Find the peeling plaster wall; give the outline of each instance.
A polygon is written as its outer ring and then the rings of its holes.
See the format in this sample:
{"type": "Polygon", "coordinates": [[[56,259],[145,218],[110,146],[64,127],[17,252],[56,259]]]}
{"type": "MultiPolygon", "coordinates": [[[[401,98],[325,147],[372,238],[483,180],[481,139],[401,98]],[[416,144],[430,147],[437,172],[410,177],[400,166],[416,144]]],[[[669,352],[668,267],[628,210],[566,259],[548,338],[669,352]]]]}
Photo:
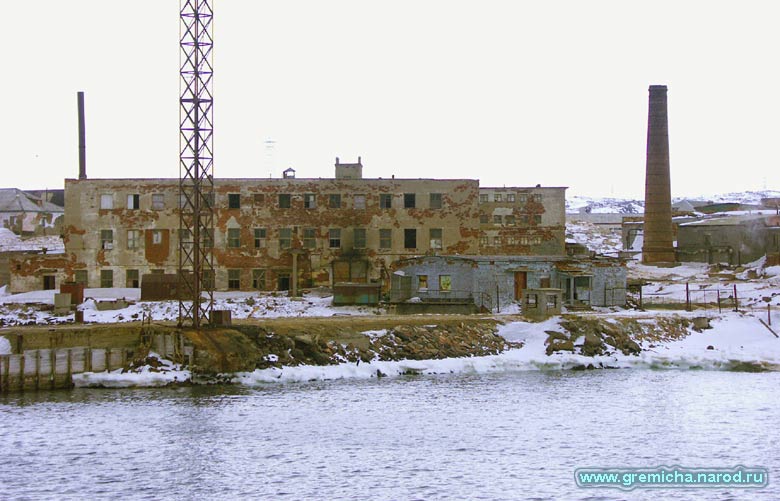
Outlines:
{"type": "MultiPolygon", "coordinates": [[[[276,289],[280,277],[292,270],[291,248],[301,250],[298,258],[299,282],[301,286],[330,284],[330,263],[346,253],[369,261],[369,279],[387,278],[386,269],[398,258],[431,253],[478,254],[478,182],[474,180],[392,179],[284,179],[215,179],[215,230],[213,251],[216,267],[216,289],[228,288],[228,270],[239,270],[240,289],[252,289],[252,270],[264,270],[266,289],[276,289]],[[365,248],[355,249],[354,229],[365,229],[365,248]],[[430,229],[442,230],[441,249],[431,247],[430,229]],[[416,247],[406,248],[404,238],[405,229],[416,230],[416,247]],[[380,229],[391,230],[391,246],[380,248],[380,229]],[[329,229],[340,229],[340,247],[331,248],[329,229]],[[441,208],[431,207],[431,193],[441,194],[441,208]],[[381,194],[391,195],[391,208],[380,207],[381,194]],[[255,229],[265,229],[265,239],[255,246],[255,229]],[[229,208],[229,194],[238,195],[240,208],[229,208]],[[404,194],[414,194],[415,206],[407,209],[404,194]],[[283,230],[289,230],[289,249],[281,239],[283,230]],[[229,229],[238,229],[238,241],[229,238],[229,229]],[[313,206],[306,207],[305,194],[313,195],[313,206]],[[331,195],[341,195],[337,205],[332,208],[331,195]],[[314,241],[303,238],[309,228],[314,233],[314,241]],[[281,206],[285,195],[289,195],[289,209],[281,206]]],[[[89,286],[99,286],[101,269],[113,269],[115,287],[125,286],[126,269],[139,270],[140,276],[157,268],[169,273],[175,272],[178,261],[178,179],[70,179],[65,181],[65,219],[63,232],[67,252],[73,254],[76,262],[85,263],[89,286]],[[128,248],[128,230],[140,230],[143,236],[137,248],[128,248]],[[101,244],[101,230],[113,230],[111,246],[101,244]],[[160,244],[150,244],[151,230],[163,230],[160,244]],[[128,195],[138,195],[138,208],[128,208],[128,195]],[[101,195],[111,198],[110,208],[101,208],[101,195]]]]}

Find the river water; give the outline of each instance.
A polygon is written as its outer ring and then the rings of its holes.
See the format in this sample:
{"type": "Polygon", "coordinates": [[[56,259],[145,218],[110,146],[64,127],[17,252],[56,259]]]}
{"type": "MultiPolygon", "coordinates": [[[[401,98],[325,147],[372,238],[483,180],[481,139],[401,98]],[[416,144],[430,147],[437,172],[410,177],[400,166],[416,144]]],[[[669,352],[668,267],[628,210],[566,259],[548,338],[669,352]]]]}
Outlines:
{"type": "Polygon", "coordinates": [[[780,499],[780,397],[780,373],[749,373],[698,371],[606,370],[599,371],[511,372],[492,374],[462,374],[278,384],[258,387],[224,386],[113,390],[85,389],[0,396],[0,499],[544,499],[600,500],[615,499],[780,499]],[[701,467],[765,466],[769,471],[769,485],[762,489],[649,489],[579,488],[573,478],[577,467],[653,467],[661,465],[701,467]]]}

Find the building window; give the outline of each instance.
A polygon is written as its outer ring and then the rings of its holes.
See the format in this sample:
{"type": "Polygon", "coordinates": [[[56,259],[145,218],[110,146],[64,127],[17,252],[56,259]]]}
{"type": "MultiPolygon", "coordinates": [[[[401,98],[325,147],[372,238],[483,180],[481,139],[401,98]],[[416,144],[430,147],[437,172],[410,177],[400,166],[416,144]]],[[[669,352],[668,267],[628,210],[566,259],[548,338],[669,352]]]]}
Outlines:
{"type": "Polygon", "coordinates": [[[519,203],[524,204],[527,202],[527,196],[524,194],[520,194],[518,197],[518,199],[519,203]]]}
{"type": "Polygon", "coordinates": [[[100,230],[101,245],[101,249],[108,250],[113,249],[113,230],[100,230]]]}
{"type": "Polygon", "coordinates": [[[240,248],[240,228],[229,228],[227,231],[227,243],[229,248],[240,248]]]}
{"type": "Polygon", "coordinates": [[[329,229],[329,248],[341,248],[341,229],[333,229],[329,229]]]}
{"type": "Polygon", "coordinates": [[[552,294],[548,294],[547,296],[546,294],[547,300],[547,309],[553,309],[557,308],[557,302],[558,304],[557,296],[552,294]]]}
{"type": "Polygon", "coordinates": [[[489,216],[484,214],[481,214],[479,218],[480,224],[488,224],[489,222],[489,216]]]}
{"type": "Polygon", "coordinates": [[[127,249],[131,250],[140,248],[142,244],[142,234],[141,230],[127,230],[127,249]]]}
{"type": "Polygon", "coordinates": [[[507,202],[512,203],[514,203],[516,200],[516,195],[513,193],[509,193],[511,194],[507,194],[507,202]]]}
{"type": "Polygon", "coordinates": [[[163,210],[164,208],[164,194],[152,194],[152,209],[155,210],[163,210]]]}
{"type": "Polygon", "coordinates": [[[329,197],[329,208],[341,208],[341,195],[339,194],[330,194],[329,197]]]}
{"type": "Polygon", "coordinates": [[[126,287],[131,288],[140,288],[139,272],[137,269],[126,269],[126,287]]]}
{"type": "Polygon", "coordinates": [[[502,222],[502,216],[500,215],[493,215],[493,223],[496,224],[501,224],[502,222]]]}
{"type": "Polygon", "coordinates": [[[139,209],[140,201],[140,195],[138,194],[129,194],[127,197],[127,209],[130,210],[135,210],[139,209]]]}
{"type": "Polygon", "coordinates": [[[264,290],[266,287],[266,271],[262,269],[252,269],[252,288],[258,290],[264,290]]]}
{"type": "Polygon", "coordinates": [[[75,270],[74,273],[74,281],[77,283],[82,284],[86,287],[88,284],[88,274],[87,270],[75,270]]]}
{"type": "Polygon", "coordinates": [[[113,288],[113,270],[109,269],[103,269],[100,273],[100,288],[113,288]]]}
{"type": "Polygon", "coordinates": [[[206,269],[202,271],[202,285],[204,289],[214,289],[215,287],[214,274],[213,270],[206,269]]]}
{"type": "Polygon", "coordinates": [[[380,199],[379,197],[380,204],[380,208],[385,209],[390,209],[392,206],[392,195],[390,194],[380,194],[380,199]]]}
{"type": "Polygon", "coordinates": [[[113,209],[113,194],[102,194],[100,197],[100,209],[113,209]]]}
{"type": "Polygon", "coordinates": [[[443,243],[442,241],[443,229],[432,228],[429,230],[430,240],[430,248],[435,250],[439,250],[443,248],[443,243]]]}
{"type": "Polygon", "coordinates": [[[521,236],[519,239],[519,241],[520,245],[524,246],[528,246],[530,242],[530,241],[529,237],[525,236],[521,236]]]}
{"type": "Polygon", "coordinates": [[[392,229],[379,229],[379,249],[392,249],[392,229]]]}
{"type": "Polygon", "coordinates": [[[241,205],[240,200],[240,194],[236,193],[231,193],[229,194],[228,195],[228,208],[231,209],[240,209],[241,205]]]}
{"type": "Polygon", "coordinates": [[[228,269],[228,289],[233,290],[240,289],[240,269],[228,269]]]}
{"type": "Polygon", "coordinates": [[[354,209],[365,209],[366,207],[366,196],[364,195],[354,195],[353,204],[354,209]]]}
{"type": "Polygon", "coordinates": [[[451,276],[449,275],[440,275],[439,278],[439,290],[442,292],[447,292],[451,291],[451,276]]]}
{"type": "Polygon", "coordinates": [[[279,194],[278,197],[278,204],[279,208],[290,208],[291,206],[291,195],[289,194],[279,194]]]}
{"type": "Polygon", "coordinates": [[[291,247],[291,243],[292,229],[290,228],[279,228],[279,249],[286,249],[291,247]]]}
{"type": "Polygon", "coordinates": [[[537,225],[542,223],[542,216],[539,214],[537,214],[533,216],[533,220],[534,224],[538,224],[537,225]]]}
{"type": "Polygon", "coordinates": [[[180,243],[183,244],[191,245],[193,242],[192,236],[192,232],[188,229],[180,228],[178,231],[178,238],[180,243]]]}
{"type": "Polygon", "coordinates": [[[355,228],[354,231],[353,248],[362,249],[366,247],[366,229],[362,228],[355,228]]]}
{"type": "Polygon", "coordinates": [[[504,220],[506,225],[514,225],[516,220],[514,215],[507,215],[504,220]]]}
{"type": "Polygon", "coordinates": [[[267,236],[265,228],[255,228],[253,232],[254,232],[254,248],[261,248],[266,247],[266,240],[267,236]]]}
{"type": "Polygon", "coordinates": [[[493,239],[493,245],[496,246],[501,246],[501,237],[499,236],[494,236],[493,239]]]}
{"type": "Polygon", "coordinates": [[[517,238],[514,236],[511,236],[507,237],[507,244],[511,246],[513,246],[517,244],[517,238]]]}
{"type": "Polygon", "coordinates": [[[523,216],[522,214],[520,218],[521,224],[525,225],[529,224],[529,216],[525,214],[523,216]]]}
{"type": "Polygon", "coordinates": [[[540,194],[533,194],[532,196],[532,200],[537,203],[542,203],[542,195],[540,194]]]}
{"type": "Polygon", "coordinates": [[[488,244],[488,237],[486,236],[481,236],[479,240],[479,244],[482,246],[487,246],[488,244]]]}
{"type": "Polygon", "coordinates": [[[265,195],[260,193],[257,193],[253,195],[253,203],[254,207],[261,207],[265,202],[265,195]]]}
{"type": "Polygon", "coordinates": [[[312,249],[316,248],[316,228],[303,228],[303,247],[308,249],[312,249]]]}
{"type": "Polygon", "coordinates": [[[416,204],[416,197],[415,193],[404,193],[403,198],[404,196],[404,208],[415,208],[416,204]]]}
{"type": "Polygon", "coordinates": [[[438,209],[442,208],[442,194],[440,193],[430,193],[430,197],[429,204],[431,209],[438,209]]]}
{"type": "Polygon", "coordinates": [[[427,290],[428,286],[428,276],[426,275],[418,275],[418,290],[427,290]]]}
{"type": "Polygon", "coordinates": [[[534,245],[541,245],[542,241],[542,238],[539,236],[535,236],[531,238],[531,244],[534,245]]]}
{"type": "Polygon", "coordinates": [[[526,301],[525,303],[526,307],[531,308],[536,308],[537,306],[537,294],[527,294],[526,297],[526,301]]]}
{"type": "Polygon", "coordinates": [[[404,247],[407,249],[414,249],[417,247],[416,238],[416,229],[404,229],[404,247]]]}
{"type": "Polygon", "coordinates": [[[204,248],[214,248],[214,228],[208,228],[201,230],[201,234],[202,244],[204,248]]]}
{"type": "Polygon", "coordinates": [[[487,203],[488,201],[488,195],[483,193],[479,195],[479,202],[482,203],[487,203]]]}
{"type": "Polygon", "coordinates": [[[309,209],[313,209],[317,207],[316,199],[316,195],[312,193],[307,193],[305,194],[304,195],[304,208],[309,209]]]}
{"type": "Polygon", "coordinates": [[[157,245],[163,244],[162,243],[163,230],[153,230],[151,231],[152,235],[152,244],[157,245]]]}
{"type": "Polygon", "coordinates": [[[494,201],[497,202],[502,202],[502,194],[498,193],[495,193],[494,196],[494,201]]]}

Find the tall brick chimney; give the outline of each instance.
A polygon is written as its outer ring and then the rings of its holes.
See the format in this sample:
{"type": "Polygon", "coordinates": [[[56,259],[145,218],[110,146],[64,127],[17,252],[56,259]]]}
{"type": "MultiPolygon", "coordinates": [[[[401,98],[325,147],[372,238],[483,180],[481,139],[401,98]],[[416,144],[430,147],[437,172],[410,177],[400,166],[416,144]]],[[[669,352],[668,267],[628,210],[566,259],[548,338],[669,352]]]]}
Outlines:
{"type": "Polygon", "coordinates": [[[643,255],[642,261],[646,264],[671,263],[675,262],[675,253],[673,245],[673,236],[671,206],[670,173],[668,131],[667,98],[667,87],[663,85],[651,85],[649,89],[649,102],[646,165],[645,200],[643,255]]]}
{"type": "Polygon", "coordinates": [[[79,179],[82,180],[87,178],[86,169],[86,154],[85,125],[84,92],[80,91],[77,94],[78,116],[78,126],[79,148],[79,179]]]}

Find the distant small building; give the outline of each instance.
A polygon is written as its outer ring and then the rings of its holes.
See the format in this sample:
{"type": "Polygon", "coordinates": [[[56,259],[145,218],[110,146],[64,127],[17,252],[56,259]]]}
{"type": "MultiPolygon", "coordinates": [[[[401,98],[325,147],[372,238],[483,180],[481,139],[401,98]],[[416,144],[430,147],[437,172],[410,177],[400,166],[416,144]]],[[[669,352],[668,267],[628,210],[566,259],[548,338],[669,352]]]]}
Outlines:
{"type": "Polygon", "coordinates": [[[677,252],[679,261],[700,262],[713,264],[718,263],[737,266],[754,261],[768,254],[777,254],[780,250],[780,217],[776,216],[750,215],[718,217],[685,223],[679,226],[677,252]]]}
{"type": "Polygon", "coordinates": [[[49,201],[50,197],[37,195],[14,188],[0,190],[0,227],[9,229],[16,234],[28,236],[39,235],[59,235],[61,231],[61,225],[64,208],[49,201]]]}

